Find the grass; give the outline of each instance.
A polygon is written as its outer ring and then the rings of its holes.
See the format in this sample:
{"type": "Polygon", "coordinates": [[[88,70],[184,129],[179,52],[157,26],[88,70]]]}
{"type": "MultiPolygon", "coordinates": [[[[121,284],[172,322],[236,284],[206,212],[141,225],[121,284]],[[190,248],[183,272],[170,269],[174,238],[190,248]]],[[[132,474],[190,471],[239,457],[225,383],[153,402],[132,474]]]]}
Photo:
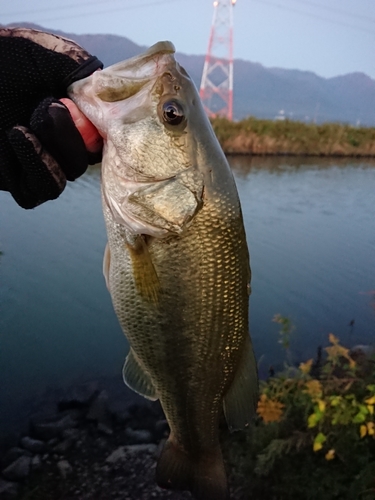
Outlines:
{"type": "Polygon", "coordinates": [[[264,120],[251,117],[238,122],[233,122],[223,118],[219,117],[212,120],[212,126],[225,153],[230,154],[287,155],[338,156],[375,156],[375,128],[361,128],[343,124],[329,123],[319,125],[287,120],[281,121],[264,120]]]}

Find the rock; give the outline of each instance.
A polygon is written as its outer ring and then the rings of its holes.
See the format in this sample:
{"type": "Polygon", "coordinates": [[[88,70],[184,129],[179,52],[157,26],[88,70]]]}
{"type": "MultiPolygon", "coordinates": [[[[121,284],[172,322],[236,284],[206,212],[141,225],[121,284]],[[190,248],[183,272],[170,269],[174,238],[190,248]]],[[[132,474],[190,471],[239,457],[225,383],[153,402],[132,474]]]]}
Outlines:
{"type": "Polygon", "coordinates": [[[33,470],[37,470],[41,468],[42,464],[42,460],[40,455],[35,455],[31,460],[31,469],[33,470]]]}
{"type": "Polygon", "coordinates": [[[31,438],[27,436],[26,436],[21,439],[21,444],[23,448],[35,454],[39,453],[43,453],[46,449],[46,444],[42,441],[31,438]]]}
{"type": "Polygon", "coordinates": [[[18,486],[16,483],[7,481],[0,479],[0,498],[5,500],[6,499],[16,498],[18,494],[18,486]]]}
{"type": "Polygon", "coordinates": [[[154,444],[136,444],[134,445],[122,446],[118,448],[114,451],[106,458],[106,462],[109,463],[114,464],[119,461],[127,459],[127,454],[144,453],[155,454],[158,447],[154,444]]]}
{"type": "Polygon", "coordinates": [[[108,408],[108,393],[103,389],[91,403],[86,416],[88,420],[100,422],[106,424],[110,421],[110,416],[108,408]]]}
{"type": "Polygon", "coordinates": [[[2,474],[4,478],[11,481],[15,481],[25,479],[29,475],[31,462],[31,457],[25,456],[20,456],[17,460],[10,464],[7,468],[2,471],[2,474]]]}
{"type": "Polygon", "coordinates": [[[89,404],[94,398],[98,393],[98,381],[93,381],[70,388],[61,400],[58,406],[60,411],[72,408],[81,408],[89,404]]]}
{"type": "Polygon", "coordinates": [[[167,420],[163,419],[164,420],[158,420],[155,425],[155,437],[158,441],[163,438],[168,436],[169,434],[169,426],[167,420]]]}
{"type": "Polygon", "coordinates": [[[48,441],[48,445],[51,449],[52,448],[58,444],[60,440],[59,438],[54,438],[48,441]]]}
{"type": "Polygon", "coordinates": [[[4,468],[6,467],[18,459],[19,457],[24,456],[31,456],[31,453],[26,450],[23,449],[18,447],[12,447],[5,453],[1,460],[1,467],[4,468]]]}
{"type": "Polygon", "coordinates": [[[112,449],[108,447],[108,444],[106,439],[102,437],[100,437],[95,439],[95,444],[98,450],[104,450],[108,451],[108,449],[112,449]]]}
{"type": "Polygon", "coordinates": [[[45,421],[47,422],[33,423],[32,426],[32,430],[34,435],[41,440],[48,441],[55,438],[60,436],[65,429],[71,428],[77,425],[76,421],[68,414],[62,418],[55,420],[45,421]]]}
{"type": "Polygon", "coordinates": [[[113,400],[109,402],[108,407],[109,412],[111,413],[117,423],[122,424],[123,424],[129,421],[130,417],[129,407],[129,403],[127,401],[117,400],[113,401],[113,400]]]}
{"type": "Polygon", "coordinates": [[[115,450],[106,458],[106,462],[114,464],[115,463],[126,458],[125,446],[121,446],[115,450]]]}
{"type": "Polygon", "coordinates": [[[57,464],[58,469],[61,476],[65,479],[69,473],[70,474],[72,472],[72,468],[68,461],[64,460],[60,460],[57,464]]]}
{"type": "Polygon", "coordinates": [[[81,432],[79,429],[73,428],[71,429],[67,429],[62,432],[62,438],[64,439],[68,439],[79,440],[77,439],[81,436],[81,432]]]}
{"type": "Polygon", "coordinates": [[[140,453],[140,452],[144,453],[155,454],[158,448],[156,444],[148,443],[150,444],[138,444],[125,446],[127,454],[128,453],[140,453]]]}
{"type": "Polygon", "coordinates": [[[350,354],[353,358],[362,356],[365,358],[370,358],[375,355],[375,347],[371,345],[356,345],[350,350],[350,354]]]}
{"type": "Polygon", "coordinates": [[[152,442],[153,437],[152,436],[151,432],[147,430],[134,430],[130,428],[127,428],[125,432],[128,439],[130,443],[135,444],[148,443],[152,442]]]}
{"type": "Polygon", "coordinates": [[[74,439],[67,439],[59,443],[53,448],[53,452],[59,454],[64,454],[73,447],[74,443],[75,443],[74,439]]]}
{"type": "Polygon", "coordinates": [[[101,422],[99,422],[97,426],[97,429],[101,432],[107,435],[113,435],[113,429],[107,425],[101,422]]]}
{"type": "Polygon", "coordinates": [[[85,417],[86,410],[76,408],[78,409],[70,409],[68,412],[68,413],[72,418],[73,420],[78,421],[83,421],[85,417]]]}

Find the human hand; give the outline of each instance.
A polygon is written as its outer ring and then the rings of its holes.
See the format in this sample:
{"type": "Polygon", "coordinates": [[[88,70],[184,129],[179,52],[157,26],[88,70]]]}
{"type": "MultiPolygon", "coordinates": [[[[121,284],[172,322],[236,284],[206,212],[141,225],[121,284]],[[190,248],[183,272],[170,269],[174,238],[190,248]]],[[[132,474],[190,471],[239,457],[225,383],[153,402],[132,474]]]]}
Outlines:
{"type": "Polygon", "coordinates": [[[0,64],[1,68],[0,87],[0,190],[9,191],[18,204],[24,208],[33,208],[48,200],[57,198],[63,190],[67,180],[72,181],[84,173],[88,165],[101,161],[101,140],[96,130],[68,99],[66,89],[72,83],[88,76],[101,67],[102,63],[74,42],[48,33],[21,28],[0,29],[0,64]],[[85,132],[89,131],[91,126],[91,137],[87,138],[85,132]]]}

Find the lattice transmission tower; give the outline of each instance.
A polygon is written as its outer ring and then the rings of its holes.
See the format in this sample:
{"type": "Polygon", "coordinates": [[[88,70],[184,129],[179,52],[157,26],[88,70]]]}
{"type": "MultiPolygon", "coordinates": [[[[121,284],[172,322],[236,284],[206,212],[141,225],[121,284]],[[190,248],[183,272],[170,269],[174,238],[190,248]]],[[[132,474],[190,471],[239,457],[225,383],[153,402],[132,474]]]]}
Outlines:
{"type": "Polygon", "coordinates": [[[200,89],[200,96],[204,107],[209,117],[224,116],[231,120],[233,117],[233,9],[237,0],[215,0],[213,3],[214,11],[209,40],[208,48],[205,60],[200,89]]]}

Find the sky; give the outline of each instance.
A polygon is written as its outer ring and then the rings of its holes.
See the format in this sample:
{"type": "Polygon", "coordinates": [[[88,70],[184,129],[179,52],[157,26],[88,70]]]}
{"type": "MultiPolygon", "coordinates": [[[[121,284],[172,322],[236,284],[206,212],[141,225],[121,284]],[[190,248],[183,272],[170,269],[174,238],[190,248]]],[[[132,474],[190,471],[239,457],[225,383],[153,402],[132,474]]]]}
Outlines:
{"type": "MultiPolygon", "coordinates": [[[[375,79],[375,0],[237,0],[234,10],[234,57],[260,63],[265,66],[311,71],[325,78],[356,72],[363,72],[375,79]]],[[[30,3],[23,0],[0,0],[0,24],[32,22],[43,26],[47,31],[60,30],[76,34],[97,33],[115,34],[127,37],[137,44],[149,46],[160,40],[172,40],[178,52],[189,54],[204,54],[207,49],[214,8],[212,0],[83,0],[79,2],[55,0],[34,0],[30,3]]]]}

